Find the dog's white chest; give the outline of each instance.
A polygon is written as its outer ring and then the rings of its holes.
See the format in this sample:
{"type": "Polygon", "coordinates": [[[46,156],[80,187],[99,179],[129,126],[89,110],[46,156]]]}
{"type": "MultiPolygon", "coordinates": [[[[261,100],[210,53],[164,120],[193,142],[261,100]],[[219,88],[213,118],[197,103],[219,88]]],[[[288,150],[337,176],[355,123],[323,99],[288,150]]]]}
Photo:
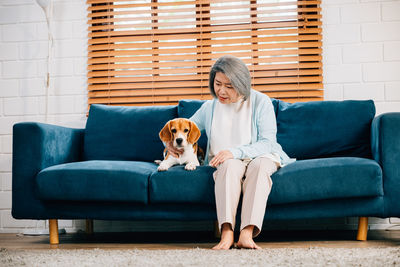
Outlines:
{"type": "Polygon", "coordinates": [[[193,160],[193,159],[195,155],[194,150],[192,146],[185,148],[184,152],[178,159],[177,157],[178,164],[180,164],[181,165],[193,160]]]}

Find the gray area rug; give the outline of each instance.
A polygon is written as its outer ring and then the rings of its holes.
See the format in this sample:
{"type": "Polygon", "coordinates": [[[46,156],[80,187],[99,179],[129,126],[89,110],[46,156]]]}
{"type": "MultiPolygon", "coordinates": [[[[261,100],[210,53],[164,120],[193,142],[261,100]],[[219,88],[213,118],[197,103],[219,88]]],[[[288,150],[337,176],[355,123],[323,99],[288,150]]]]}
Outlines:
{"type": "Polygon", "coordinates": [[[382,248],[335,248],[311,247],[309,248],[267,248],[260,250],[241,250],[235,249],[227,251],[215,251],[208,249],[164,250],[145,250],[141,249],[125,250],[82,249],[72,250],[12,250],[0,249],[0,266],[261,266],[400,266],[400,248],[396,247],[382,248]]]}

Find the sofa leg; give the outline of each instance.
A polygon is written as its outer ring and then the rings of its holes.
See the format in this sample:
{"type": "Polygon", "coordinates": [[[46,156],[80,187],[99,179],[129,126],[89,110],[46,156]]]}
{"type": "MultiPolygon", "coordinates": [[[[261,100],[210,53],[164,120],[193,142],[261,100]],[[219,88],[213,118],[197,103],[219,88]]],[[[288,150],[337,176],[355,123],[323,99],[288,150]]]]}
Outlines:
{"type": "Polygon", "coordinates": [[[365,241],[367,240],[368,224],[368,217],[359,217],[358,229],[357,238],[358,241],[365,241]]]}
{"type": "Polygon", "coordinates": [[[59,240],[58,225],[58,220],[56,219],[49,219],[49,229],[50,243],[51,245],[55,245],[59,244],[59,240]]]}
{"type": "Polygon", "coordinates": [[[86,219],[86,234],[93,234],[93,220],[91,219],[86,219]]]}

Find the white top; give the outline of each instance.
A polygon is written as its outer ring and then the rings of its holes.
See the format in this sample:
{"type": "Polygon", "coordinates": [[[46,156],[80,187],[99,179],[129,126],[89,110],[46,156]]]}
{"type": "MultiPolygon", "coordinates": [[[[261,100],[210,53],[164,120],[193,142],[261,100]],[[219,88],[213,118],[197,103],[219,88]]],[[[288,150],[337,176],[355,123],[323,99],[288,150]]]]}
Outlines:
{"type": "MultiPolygon", "coordinates": [[[[211,129],[210,147],[209,160],[210,160],[219,152],[223,150],[227,150],[241,146],[251,144],[252,114],[252,107],[250,98],[245,101],[241,99],[235,103],[227,104],[222,104],[218,101],[216,101],[215,106],[211,129]]],[[[261,157],[266,157],[281,165],[280,156],[276,153],[262,155],[261,157]]],[[[252,159],[246,157],[243,161],[247,163],[252,159]]]]}
{"type": "Polygon", "coordinates": [[[243,145],[247,145],[251,143],[251,118],[252,114],[251,103],[249,99],[245,101],[241,99],[235,103],[227,104],[221,104],[218,100],[215,105],[214,114],[212,122],[210,144],[210,150],[209,159],[211,160],[218,152],[243,145]]]}

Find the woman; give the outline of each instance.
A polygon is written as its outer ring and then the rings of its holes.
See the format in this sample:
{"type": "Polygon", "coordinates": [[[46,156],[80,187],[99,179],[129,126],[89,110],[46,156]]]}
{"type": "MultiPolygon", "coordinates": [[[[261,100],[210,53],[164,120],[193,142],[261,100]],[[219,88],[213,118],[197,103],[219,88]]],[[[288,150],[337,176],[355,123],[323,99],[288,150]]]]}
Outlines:
{"type": "MultiPolygon", "coordinates": [[[[208,139],[205,163],[218,169],[214,172],[216,207],[219,227],[221,231],[221,241],[212,249],[228,249],[234,245],[234,232],[236,213],[241,192],[243,192],[240,233],[237,246],[241,248],[261,249],[253,240],[261,231],[267,201],[272,185],[272,181],[270,177],[279,167],[292,161],[290,160],[276,140],[277,128],[273,105],[269,97],[252,89],[250,73],[244,62],[234,56],[223,56],[217,60],[211,69],[209,79],[209,88],[214,100],[206,101],[190,119],[196,123],[200,130],[205,129],[208,139]]],[[[167,144],[169,151],[176,154],[181,152],[173,148],[171,144],[167,144]]]]}

